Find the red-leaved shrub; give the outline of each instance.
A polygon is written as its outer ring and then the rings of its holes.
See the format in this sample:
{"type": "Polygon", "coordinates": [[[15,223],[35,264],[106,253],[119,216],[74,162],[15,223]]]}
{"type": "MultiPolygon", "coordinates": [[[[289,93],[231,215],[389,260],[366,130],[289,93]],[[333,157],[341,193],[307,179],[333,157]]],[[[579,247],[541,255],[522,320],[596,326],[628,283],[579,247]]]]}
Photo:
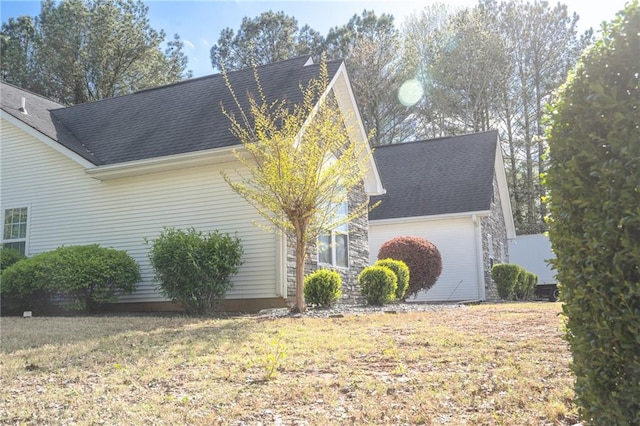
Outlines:
{"type": "Polygon", "coordinates": [[[405,298],[415,296],[420,290],[427,290],[433,286],[442,272],[442,261],[440,252],[434,244],[422,238],[407,236],[403,236],[394,238],[386,242],[379,248],[378,259],[384,259],[389,258],[402,261],[408,266],[410,273],[409,285],[405,293],[405,298]]]}

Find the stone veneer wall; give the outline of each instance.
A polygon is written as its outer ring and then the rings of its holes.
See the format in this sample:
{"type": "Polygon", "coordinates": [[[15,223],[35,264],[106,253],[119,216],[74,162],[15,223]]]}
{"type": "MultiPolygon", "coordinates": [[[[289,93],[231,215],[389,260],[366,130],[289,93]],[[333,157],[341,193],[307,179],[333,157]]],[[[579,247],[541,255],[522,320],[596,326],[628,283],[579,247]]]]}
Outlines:
{"type": "MultiPolygon", "coordinates": [[[[340,303],[358,303],[363,300],[358,289],[357,277],[363,268],[369,265],[368,224],[368,214],[351,221],[348,226],[349,240],[349,268],[334,267],[342,276],[342,289],[343,295],[340,303]]],[[[295,250],[292,244],[289,244],[287,252],[287,300],[292,303],[295,298],[296,281],[295,274],[295,250]]],[[[362,185],[350,191],[348,198],[348,207],[350,212],[363,202],[368,203],[368,197],[362,185]]],[[[305,276],[318,269],[317,254],[316,246],[310,248],[305,265],[305,276]]]]}
{"type": "Polygon", "coordinates": [[[509,263],[509,258],[507,234],[498,187],[497,180],[494,174],[493,187],[493,197],[491,205],[491,212],[489,217],[482,218],[481,222],[483,255],[483,265],[485,284],[485,292],[486,300],[498,300],[499,298],[496,285],[492,278],[491,271],[491,257],[494,259],[494,263],[509,263]],[[489,236],[492,236],[493,253],[490,256],[489,249],[489,236]]]}

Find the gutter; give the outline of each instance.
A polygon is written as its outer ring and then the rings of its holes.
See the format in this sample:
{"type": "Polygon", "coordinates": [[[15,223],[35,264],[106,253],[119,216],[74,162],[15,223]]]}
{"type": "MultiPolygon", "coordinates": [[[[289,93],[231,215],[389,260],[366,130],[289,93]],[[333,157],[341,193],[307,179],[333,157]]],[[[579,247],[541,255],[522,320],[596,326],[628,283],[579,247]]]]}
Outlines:
{"type": "Polygon", "coordinates": [[[477,218],[486,217],[490,216],[491,212],[490,210],[485,210],[481,211],[477,211],[453,213],[448,213],[436,215],[405,217],[382,219],[370,219],[369,223],[373,225],[408,223],[440,220],[447,219],[472,218],[475,224],[476,216],[477,218]]]}
{"type": "Polygon", "coordinates": [[[227,147],[198,151],[161,157],[126,162],[87,168],[84,171],[92,178],[103,181],[158,172],[229,162],[236,160],[235,151],[242,149],[240,146],[227,147]]]}

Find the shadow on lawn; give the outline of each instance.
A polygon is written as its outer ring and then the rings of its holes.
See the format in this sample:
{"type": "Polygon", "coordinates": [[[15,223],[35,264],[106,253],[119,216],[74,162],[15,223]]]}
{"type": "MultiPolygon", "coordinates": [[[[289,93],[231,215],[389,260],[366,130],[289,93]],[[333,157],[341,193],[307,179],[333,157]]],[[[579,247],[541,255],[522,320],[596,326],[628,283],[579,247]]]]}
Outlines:
{"type": "Polygon", "coordinates": [[[114,351],[121,349],[129,350],[138,347],[158,347],[170,344],[185,344],[190,345],[205,341],[215,344],[227,339],[240,340],[246,338],[252,320],[241,318],[220,318],[159,315],[99,315],[101,316],[55,317],[42,317],[26,318],[6,317],[2,318],[0,338],[0,353],[11,354],[18,351],[42,348],[48,345],[59,346],[68,345],[89,346],[93,350],[104,349],[114,351]]]}

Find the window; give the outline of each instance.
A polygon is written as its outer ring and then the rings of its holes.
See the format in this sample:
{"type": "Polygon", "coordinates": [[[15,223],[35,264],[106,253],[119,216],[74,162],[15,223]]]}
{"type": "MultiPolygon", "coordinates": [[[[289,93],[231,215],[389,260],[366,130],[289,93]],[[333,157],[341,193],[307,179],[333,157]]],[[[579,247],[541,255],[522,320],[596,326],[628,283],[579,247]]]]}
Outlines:
{"type": "MultiPolygon", "coordinates": [[[[348,267],[348,224],[345,223],[318,237],[318,263],[341,267],[348,267]]],[[[347,217],[347,202],[345,201],[338,206],[336,213],[336,220],[347,217]]]]}
{"type": "Polygon", "coordinates": [[[12,248],[20,251],[23,255],[26,254],[27,229],[28,215],[28,208],[22,208],[6,209],[4,213],[3,246],[6,248],[12,248]]]}

